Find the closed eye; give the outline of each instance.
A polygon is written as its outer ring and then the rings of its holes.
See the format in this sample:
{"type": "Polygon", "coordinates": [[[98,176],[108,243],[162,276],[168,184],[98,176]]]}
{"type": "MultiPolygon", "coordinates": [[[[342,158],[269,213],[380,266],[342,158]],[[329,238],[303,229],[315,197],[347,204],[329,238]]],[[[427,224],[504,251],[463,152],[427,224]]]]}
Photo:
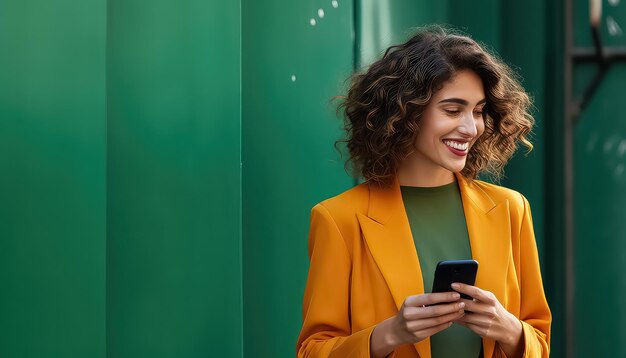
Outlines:
{"type": "Polygon", "coordinates": [[[478,117],[484,118],[486,114],[484,110],[485,109],[478,109],[480,110],[475,110],[474,113],[475,116],[478,117]]]}
{"type": "Polygon", "coordinates": [[[445,112],[448,114],[455,115],[460,113],[460,110],[448,109],[444,109],[444,113],[445,112]]]}

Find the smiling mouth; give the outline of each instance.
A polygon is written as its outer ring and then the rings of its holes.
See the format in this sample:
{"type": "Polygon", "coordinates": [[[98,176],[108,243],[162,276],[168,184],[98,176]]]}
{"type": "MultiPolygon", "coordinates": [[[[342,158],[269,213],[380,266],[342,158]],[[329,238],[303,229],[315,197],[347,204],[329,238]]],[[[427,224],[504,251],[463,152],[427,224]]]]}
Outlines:
{"type": "Polygon", "coordinates": [[[467,152],[467,151],[469,147],[469,142],[461,142],[450,140],[443,140],[443,143],[451,149],[458,152],[463,152],[463,153],[467,152]]]}

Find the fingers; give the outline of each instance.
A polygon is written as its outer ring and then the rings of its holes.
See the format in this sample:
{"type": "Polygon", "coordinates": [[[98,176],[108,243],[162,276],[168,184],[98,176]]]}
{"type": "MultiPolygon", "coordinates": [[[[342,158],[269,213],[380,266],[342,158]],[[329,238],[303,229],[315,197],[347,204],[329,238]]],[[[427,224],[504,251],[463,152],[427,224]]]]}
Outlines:
{"type": "Polygon", "coordinates": [[[482,314],[468,314],[459,318],[457,322],[461,323],[470,324],[482,327],[488,327],[492,325],[494,323],[492,318],[486,315],[482,314]]]}
{"type": "Polygon", "coordinates": [[[417,332],[430,329],[439,327],[443,325],[450,325],[454,321],[460,319],[464,314],[464,310],[455,310],[454,312],[440,316],[423,319],[420,319],[406,322],[406,330],[410,332],[417,332]]]}
{"type": "Polygon", "coordinates": [[[405,321],[412,321],[416,320],[443,316],[448,314],[457,312],[462,311],[465,307],[465,302],[458,302],[456,303],[451,303],[434,306],[422,307],[405,307],[403,311],[402,310],[402,315],[405,321]]]}
{"type": "Polygon", "coordinates": [[[465,299],[462,299],[458,302],[463,302],[465,305],[465,311],[468,312],[484,314],[489,315],[493,315],[495,312],[495,307],[492,305],[478,301],[469,300],[465,299]]]}
{"type": "Polygon", "coordinates": [[[403,316],[406,321],[436,317],[437,317],[463,310],[466,306],[466,302],[458,302],[452,303],[423,307],[405,307],[403,311],[403,316]]]}
{"type": "Polygon", "coordinates": [[[454,302],[460,299],[460,294],[456,292],[444,292],[440,293],[433,293],[425,294],[410,296],[405,299],[404,304],[407,307],[420,307],[437,304],[443,303],[454,302]]]}
{"type": "Polygon", "coordinates": [[[497,299],[493,293],[488,291],[483,290],[477,287],[461,283],[453,283],[452,287],[455,291],[466,294],[471,297],[482,302],[490,304],[495,304],[495,302],[498,302],[497,299]]]}

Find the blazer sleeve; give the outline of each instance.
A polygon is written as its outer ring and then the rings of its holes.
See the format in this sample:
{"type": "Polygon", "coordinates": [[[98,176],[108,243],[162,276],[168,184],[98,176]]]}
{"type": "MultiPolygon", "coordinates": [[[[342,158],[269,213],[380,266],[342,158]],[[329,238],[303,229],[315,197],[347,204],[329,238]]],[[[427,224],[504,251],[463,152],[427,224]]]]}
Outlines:
{"type": "Polygon", "coordinates": [[[350,321],[350,296],[351,256],[345,241],[336,223],[327,208],[322,204],[318,204],[312,209],[311,216],[308,247],[310,263],[303,303],[303,325],[297,343],[297,357],[369,357],[370,339],[374,326],[352,333],[350,321]]]}
{"type": "Polygon", "coordinates": [[[524,348],[524,357],[549,357],[550,328],[552,317],[545,296],[541,275],[537,248],[534,233],[529,203],[526,198],[522,196],[523,206],[523,214],[520,231],[520,266],[521,274],[520,291],[521,295],[520,318],[523,328],[524,348]]]}

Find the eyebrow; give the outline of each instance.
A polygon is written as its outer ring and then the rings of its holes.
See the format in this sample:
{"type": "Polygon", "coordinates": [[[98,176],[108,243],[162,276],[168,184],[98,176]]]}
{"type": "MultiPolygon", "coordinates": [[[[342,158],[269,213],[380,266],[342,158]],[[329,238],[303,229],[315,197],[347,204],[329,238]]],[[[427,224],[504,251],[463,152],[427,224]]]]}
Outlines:
{"type": "MultiPolygon", "coordinates": [[[[459,98],[448,98],[440,101],[437,103],[454,103],[466,106],[469,104],[466,100],[459,98]]],[[[485,103],[486,103],[486,99],[483,99],[476,104],[479,105],[485,103]]]]}

